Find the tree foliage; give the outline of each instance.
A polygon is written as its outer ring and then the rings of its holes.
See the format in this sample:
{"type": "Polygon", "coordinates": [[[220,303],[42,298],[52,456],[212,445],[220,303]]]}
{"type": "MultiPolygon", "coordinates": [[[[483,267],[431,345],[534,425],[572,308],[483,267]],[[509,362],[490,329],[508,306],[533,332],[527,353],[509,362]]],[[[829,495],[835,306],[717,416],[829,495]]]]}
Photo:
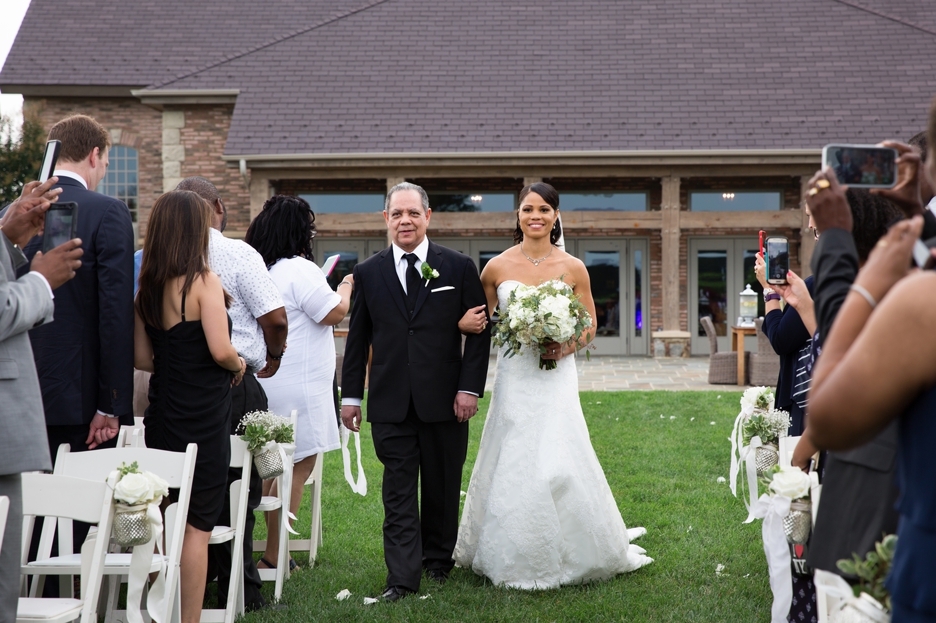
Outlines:
{"type": "Polygon", "coordinates": [[[37,178],[41,166],[45,143],[45,131],[40,120],[36,116],[27,114],[24,118],[19,140],[14,141],[12,137],[12,121],[7,117],[0,118],[0,135],[6,138],[0,142],[0,207],[18,198],[25,183],[37,178]]]}

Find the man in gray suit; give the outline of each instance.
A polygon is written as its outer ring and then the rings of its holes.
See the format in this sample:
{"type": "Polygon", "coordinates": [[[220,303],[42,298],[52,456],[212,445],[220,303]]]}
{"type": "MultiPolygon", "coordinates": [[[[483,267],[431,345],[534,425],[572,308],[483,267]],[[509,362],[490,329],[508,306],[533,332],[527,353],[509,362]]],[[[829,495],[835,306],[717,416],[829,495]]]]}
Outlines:
{"type": "Polygon", "coordinates": [[[20,250],[43,226],[45,213],[62,189],[49,190],[59,181],[54,177],[42,184],[35,182],[26,185],[20,198],[8,207],[0,220],[0,405],[0,429],[0,495],[10,497],[9,512],[0,555],[0,623],[15,621],[20,580],[20,561],[22,510],[21,473],[27,471],[50,470],[51,466],[40,389],[27,330],[53,320],[53,290],[75,276],[83,252],[78,239],[69,241],[45,254],[37,253],[30,265],[31,271],[16,280],[16,270],[28,261],[20,250]]]}

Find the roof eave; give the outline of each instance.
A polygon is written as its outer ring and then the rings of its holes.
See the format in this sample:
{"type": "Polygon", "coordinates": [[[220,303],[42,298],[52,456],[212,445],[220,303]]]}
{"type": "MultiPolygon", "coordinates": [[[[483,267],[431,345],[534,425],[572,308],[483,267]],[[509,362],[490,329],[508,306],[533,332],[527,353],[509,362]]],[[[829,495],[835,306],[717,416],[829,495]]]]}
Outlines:
{"type": "Polygon", "coordinates": [[[741,165],[804,165],[815,166],[819,161],[822,149],[813,149],[667,150],[571,151],[449,152],[392,152],[273,154],[242,154],[224,155],[222,159],[232,164],[243,162],[252,169],[295,169],[310,168],[399,166],[404,163],[408,166],[429,166],[433,167],[482,165],[529,166],[552,165],[612,166],[741,165]]]}
{"type": "Polygon", "coordinates": [[[181,90],[171,89],[138,89],[131,91],[132,96],[138,98],[143,104],[160,110],[166,105],[192,105],[215,104],[235,104],[240,91],[239,89],[185,89],[181,90]]]}
{"type": "Polygon", "coordinates": [[[0,88],[4,94],[20,94],[25,97],[76,97],[99,98],[131,97],[133,90],[143,85],[82,85],[1,83],[0,88]]]}

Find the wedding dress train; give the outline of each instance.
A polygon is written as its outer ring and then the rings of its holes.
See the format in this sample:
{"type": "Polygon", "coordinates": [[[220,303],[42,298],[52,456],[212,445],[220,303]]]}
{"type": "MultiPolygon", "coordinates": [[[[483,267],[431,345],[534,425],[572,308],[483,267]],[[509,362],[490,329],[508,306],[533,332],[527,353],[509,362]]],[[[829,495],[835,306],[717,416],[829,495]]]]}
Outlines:
{"type": "MultiPolygon", "coordinates": [[[[580,404],[574,357],[564,357],[552,371],[538,369],[539,353],[528,349],[511,359],[498,355],[493,393],[463,510],[454,557],[457,565],[471,569],[498,584],[525,589],[545,589],[597,580],[631,571],[654,561],[629,541],[645,533],[644,528],[627,529],[593,449],[580,404]]],[[[520,283],[506,280],[497,288],[501,307],[509,294],[520,283]]]]}

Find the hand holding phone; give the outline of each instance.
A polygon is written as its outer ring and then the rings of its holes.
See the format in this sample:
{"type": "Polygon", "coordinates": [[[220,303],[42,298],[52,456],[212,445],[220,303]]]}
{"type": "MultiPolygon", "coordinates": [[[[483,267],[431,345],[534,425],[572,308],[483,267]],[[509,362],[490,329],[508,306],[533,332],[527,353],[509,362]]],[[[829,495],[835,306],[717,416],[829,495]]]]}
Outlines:
{"type": "Polygon", "coordinates": [[[73,202],[54,204],[46,211],[42,250],[44,254],[53,249],[77,237],[77,220],[78,204],[73,202]]]}
{"type": "Polygon", "coordinates": [[[768,284],[782,285],[787,284],[787,274],[790,270],[789,255],[789,243],[787,237],[771,236],[765,239],[766,253],[764,257],[766,266],[765,269],[766,279],[768,284]]]}
{"type": "Polygon", "coordinates": [[[766,232],[764,230],[760,230],[759,233],[759,249],[762,256],[763,256],[764,252],[764,240],[766,232]]]}

